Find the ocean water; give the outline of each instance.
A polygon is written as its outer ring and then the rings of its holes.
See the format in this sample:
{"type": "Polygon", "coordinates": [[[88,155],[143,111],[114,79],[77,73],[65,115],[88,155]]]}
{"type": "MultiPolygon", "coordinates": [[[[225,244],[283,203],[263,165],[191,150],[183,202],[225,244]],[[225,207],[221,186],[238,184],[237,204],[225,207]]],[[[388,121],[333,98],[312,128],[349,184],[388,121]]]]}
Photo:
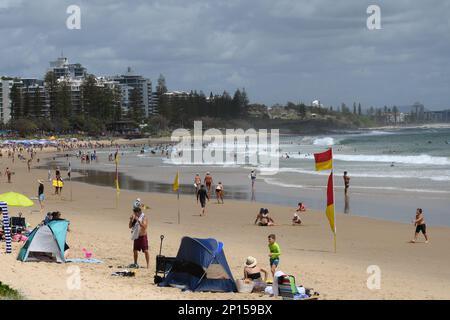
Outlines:
{"type": "Polygon", "coordinates": [[[316,172],[311,164],[313,160],[313,154],[332,146],[334,155],[334,173],[339,176],[346,170],[352,178],[365,178],[366,185],[356,185],[352,183],[353,188],[375,188],[422,192],[449,193],[450,189],[450,128],[421,128],[419,129],[402,129],[386,131],[372,131],[355,134],[341,135],[322,137],[295,137],[284,139],[281,146],[283,153],[288,154],[289,158],[281,161],[280,173],[292,173],[292,179],[285,178],[278,182],[292,183],[296,181],[296,174],[317,175],[323,175],[327,173],[316,172]]]}
{"type": "MultiPolygon", "coordinates": [[[[333,147],[336,202],[336,211],[345,213],[409,223],[414,216],[415,208],[421,207],[425,210],[428,224],[450,226],[450,127],[360,131],[341,134],[318,136],[308,136],[288,135],[280,136],[279,155],[272,150],[260,150],[265,156],[278,157],[279,169],[275,171],[259,167],[255,194],[251,193],[249,174],[254,166],[236,164],[232,155],[225,162],[213,163],[176,165],[158,149],[147,146],[142,154],[139,148],[123,150],[120,164],[121,184],[124,189],[163,192],[170,192],[170,185],[176,172],[180,172],[183,193],[191,194],[194,174],[199,173],[203,176],[206,171],[210,171],[216,182],[222,180],[228,197],[246,201],[254,198],[258,201],[293,206],[298,202],[305,202],[309,208],[324,210],[327,178],[330,172],[315,172],[313,153],[324,151],[333,147]],[[346,170],[351,178],[349,196],[344,198],[342,174],[346,170]]],[[[107,154],[114,150],[98,150],[100,161],[91,165],[82,165],[76,161],[72,163],[72,168],[85,174],[78,180],[101,185],[113,185],[115,164],[107,161],[107,154]],[[110,172],[106,176],[97,172],[110,172]]],[[[236,152],[239,156],[256,151],[256,146],[241,144],[236,146],[236,152]]],[[[179,152],[174,148],[169,148],[168,151],[179,152]]]]}

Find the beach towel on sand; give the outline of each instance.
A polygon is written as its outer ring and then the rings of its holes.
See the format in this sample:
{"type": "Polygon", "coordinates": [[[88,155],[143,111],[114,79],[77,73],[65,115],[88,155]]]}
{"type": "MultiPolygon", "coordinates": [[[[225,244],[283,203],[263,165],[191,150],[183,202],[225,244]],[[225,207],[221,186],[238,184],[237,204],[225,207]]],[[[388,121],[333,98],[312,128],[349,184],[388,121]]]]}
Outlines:
{"type": "MultiPolygon", "coordinates": [[[[136,223],[132,226],[131,233],[131,240],[135,240],[139,238],[140,227],[139,223],[135,222],[136,223]]],[[[144,213],[141,213],[141,214],[138,219],[142,224],[144,217],[144,213]]]]}
{"type": "Polygon", "coordinates": [[[96,259],[92,258],[88,259],[84,258],[74,258],[72,259],[66,259],[66,263],[85,263],[96,264],[103,263],[103,261],[96,259]]]}

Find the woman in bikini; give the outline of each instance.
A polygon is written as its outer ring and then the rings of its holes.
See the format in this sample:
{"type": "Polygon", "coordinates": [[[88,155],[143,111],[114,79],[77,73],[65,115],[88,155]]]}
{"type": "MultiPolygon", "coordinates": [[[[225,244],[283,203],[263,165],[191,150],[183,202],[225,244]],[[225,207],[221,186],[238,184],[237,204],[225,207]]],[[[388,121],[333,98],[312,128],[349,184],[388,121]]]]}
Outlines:
{"type": "Polygon", "coordinates": [[[257,261],[255,257],[249,256],[246,260],[246,262],[244,268],[244,281],[248,283],[248,282],[253,281],[255,284],[253,291],[258,291],[256,292],[264,291],[266,284],[268,272],[265,269],[261,268],[257,265],[257,261]],[[262,277],[262,273],[264,274],[264,278],[262,277]]]}

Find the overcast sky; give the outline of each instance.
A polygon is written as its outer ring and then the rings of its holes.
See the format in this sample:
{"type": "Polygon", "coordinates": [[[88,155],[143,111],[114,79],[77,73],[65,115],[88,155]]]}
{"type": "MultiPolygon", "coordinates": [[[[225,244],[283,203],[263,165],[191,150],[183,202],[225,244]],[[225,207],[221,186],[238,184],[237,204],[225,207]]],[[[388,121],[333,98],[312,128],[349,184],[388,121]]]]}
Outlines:
{"type": "Polygon", "coordinates": [[[129,65],[138,73],[151,78],[155,82],[160,73],[165,75],[169,90],[203,90],[206,94],[245,87],[252,102],[267,104],[319,100],[324,104],[336,106],[343,102],[349,104],[360,101],[364,106],[408,105],[420,100],[429,109],[450,108],[450,0],[404,0],[376,1],[354,0],[337,1],[313,0],[163,0],[159,1],[139,0],[132,1],[106,0],[0,0],[0,75],[42,78],[50,61],[61,55],[61,50],[73,62],[81,63],[96,75],[108,75],[124,73],[129,65]],[[367,8],[371,3],[381,6],[381,30],[369,31],[366,26],[367,8]],[[81,8],[81,30],[66,29],[67,7],[74,4],[81,8]]]}

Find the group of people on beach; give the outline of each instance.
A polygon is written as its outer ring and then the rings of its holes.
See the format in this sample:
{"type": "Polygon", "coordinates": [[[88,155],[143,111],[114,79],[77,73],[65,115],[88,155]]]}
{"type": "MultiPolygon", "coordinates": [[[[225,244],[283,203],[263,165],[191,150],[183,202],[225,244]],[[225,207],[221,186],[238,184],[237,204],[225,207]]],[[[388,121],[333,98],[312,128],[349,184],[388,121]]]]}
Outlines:
{"type": "MultiPolygon", "coordinates": [[[[269,214],[269,210],[266,208],[261,208],[258,213],[254,222],[255,225],[262,226],[274,226],[276,225],[274,219],[269,214]]],[[[294,215],[292,219],[292,225],[301,225],[302,223],[299,214],[306,211],[306,209],[305,205],[301,202],[299,202],[297,207],[294,212],[294,215]]]]}
{"type": "MultiPolygon", "coordinates": [[[[201,211],[200,216],[206,215],[206,202],[210,200],[213,183],[213,178],[209,171],[207,172],[204,178],[203,183],[199,173],[197,173],[194,178],[194,182],[195,194],[197,201],[201,206],[201,211]]],[[[223,183],[219,181],[215,188],[215,193],[217,200],[217,204],[224,204],[224,188],[223,183]]]]}
{"type": "MultiPolygon", "coordinates": [[[[268,271],[258,265],[257,259],[252,256],[248,256],[246,259],[243,270],[244,276],[243,280],[246,282],[255,282],[254,291],[264,291],[268,280],[268,271]]],[[[276,236],[277,235],[273,234],[268,235],[269,261],[270,271],[273,278],[275,277],[276,271],[279,265],[280,261],[281,253],[281,249],[279,245],[276,241],[276,236]]]]}
{"type": "MultiPolygon", "coordinates": [[[[133,242],[133,263],[128,266],[130,268],[139,268],[138,257],[139,252],[143,252],[145,259],[147,268],[149,268],[150,259],[149,254],[148,234],[147,233],[149,222],[147,216],[144,214],[143,209],[150,208],[142,203],[140,197],[133,202],[132,215],[130,216],[128,226],[131,231],[131,239],[133,242]]],[[[246,260],[244,271],[244,279],[254,281],[262,280],[262,276],[261,273],[264,273],[264,283],[266,282],[268,274],[266,270],[258,266],[256,258],[250,256],[246,260]]],[[[273,277],[280,262],[281,250],[279,245],[276,241],[276,235],[271,233],[268,237],[269,260],[270,270],[273,277]]]]}

